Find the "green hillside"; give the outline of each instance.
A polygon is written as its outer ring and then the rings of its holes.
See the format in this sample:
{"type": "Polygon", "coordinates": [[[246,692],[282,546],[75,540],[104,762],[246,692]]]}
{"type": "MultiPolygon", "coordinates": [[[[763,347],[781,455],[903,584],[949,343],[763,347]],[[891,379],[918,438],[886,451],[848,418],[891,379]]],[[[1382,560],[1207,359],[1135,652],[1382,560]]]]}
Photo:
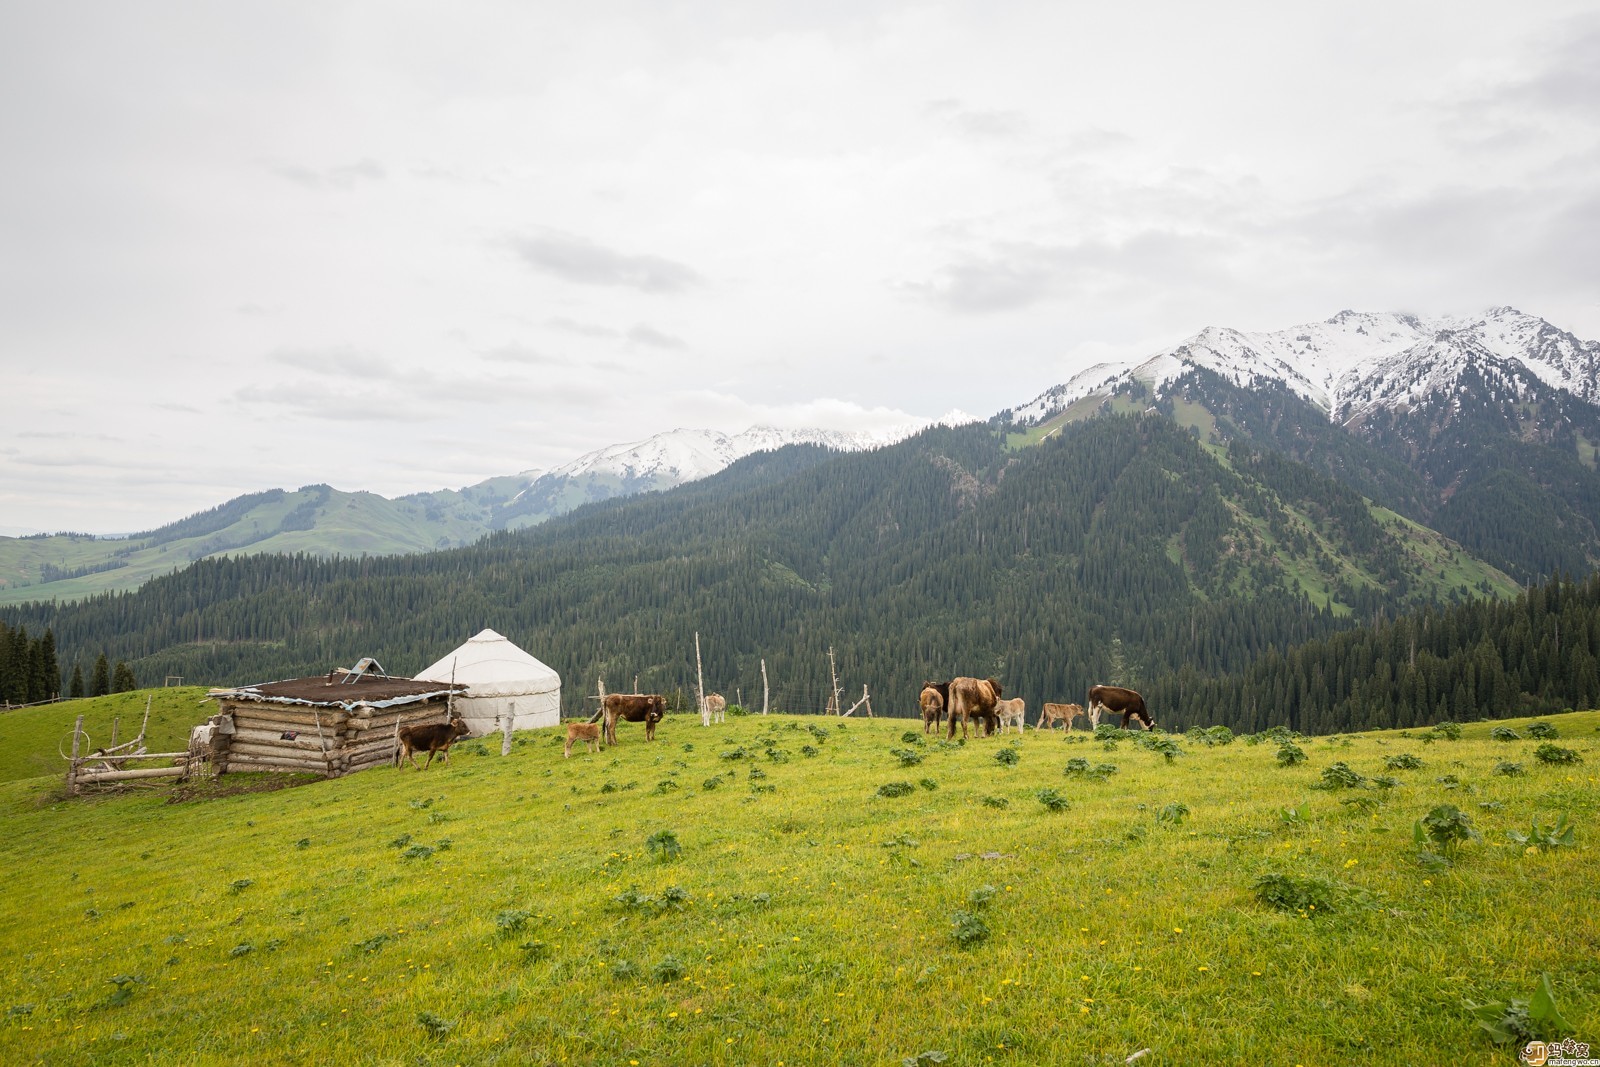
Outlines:
{"type": "Polygon", "coordinates": [[[742,1064],[996,1064],[1137,1063],[1507,1063],[1513,1056],[1481,1029],[1468,1004],[1532,1000],[1547,974],[1558,1014],[1581,1041],[1600,1032],[1600,952],[1580,897],[1593,869],[1599,712],[1552,717],[1556,741],[1492,741],[1489,723],[1467,726],[1460,741],[1391,733],[1300,740],[1307,762],[1281,767],[1276,743],[1209,745],[1145,734],[1105,743],[1055,733],[932,744],[902,721],[750,716],[709,728],[672,715],[654,745],[625,724],[620,747],[563,761],[556,730],[520,734],[509,758],[474,743],[427,772],[382,769],[289,790],[169,803],[166,789],[78,802],[46,801],[55,779],[0,786],[8,833],[0,851],[9,891],[0,896],[0,1058],[9,1063],[742,1064]],[[1428,815],[1481,837],[1420,849],[1412,826],[1428,815]],[[1541,763],[1539,744],[1572,751],[1582,764],[1541,763]],[[1566,817],[1573,843],[1549,829],[1566,817]]]}
{"type": "Polygon", "coordinates": [[[216,708],[204,704],[206,687],[186,686],[121,693],[104,697],[79,699],[0,713],[0,783],[55,775],[64,778],[68,764],[62,754],[70,753],[73,727],[79,714],[84,717],[83,729],[89,740],[88,749],[111,745],[115,726],[117,743],[134,740],[144,719],[146,703],[151,703],[145,746],[151,752],[185,751],[191,726],[202,723],[216,708]]]}
{"type": "Polygon", "coordinates": [[[414,556],[334,561],[278,557],[205,561],[126,596],[0,613],[35,634],[53,626],[64,670],[86,654],[128,660],[146,680],[173,674],[220,684],[315,672],[373,654],[396,672],[419,669],[486,624],[513,637],[568,678],[570,699],[578,700],[601,678],[635,678],[646,688],[684,692],[692,682],[693,635],[703,634],[708,676],[726,692],[759,692],[763,659],[786,706],[821,706],[832,646],[851,684],[898,697],[926,678],[993,674],[1030,701],[1072,699],[1108,676],[1138,683],[1184,667],[1204,672],[1241,670],[1262,653],[1421,604],[1513,593],[1515,585],[1323,476],[1274,454],[1235,447],[1219,456],[1166,419],[1154,416],[1070,425],[1037,447],[1013,452],[990,426],[932,430],[892,448],[844,456],[802,447],[745,459],[719,475],[669,492],[594,505],[517,535],[497,535],[464,549],[414,556]]]}

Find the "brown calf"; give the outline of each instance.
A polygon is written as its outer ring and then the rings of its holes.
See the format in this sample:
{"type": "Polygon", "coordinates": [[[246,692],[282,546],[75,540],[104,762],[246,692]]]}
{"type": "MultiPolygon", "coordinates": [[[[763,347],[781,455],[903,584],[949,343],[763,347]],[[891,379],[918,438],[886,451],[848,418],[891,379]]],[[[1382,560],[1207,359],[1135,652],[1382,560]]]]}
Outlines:
{"type": "Polygon", "coordinates": [[[570,758],[575,742],[582,741],[586,743],[590,752],[596,752],[600,750],[600,741],[601,725],[597,723],[574,723],[566,724],[565,758],[570,758]]]}
{"type": "Polygon", "coordinates": [[[948,683],[939,684],[925,683],[919,695],[919,703],[924,723],[924,734],[928,734],[930,726],[936,734],[941,729],[945,703],[945,694],[948,690],[948,683]]]}
{"type": "Polygon", "coordinates": [[[422,769],[430,766],[435,753],[440,754],[442,762],[448,763],[448,750],[455,740],[467,734],[469,730],[464,720],[458,716],[450,718],[450,722],[408,726],[398,730],[399,749],[396,754],[395,765],[399,766],[402,760],[408,758],[415,769],[415,752],[421,750],[428,751],[428,760],[422,769]]]}
{"type": "Polygon", "coordinates": [[[1020,735],[1025,726],[1025,702],[1023,698],[1019,698],[996,700],[994,711],[999,722],[999,732],[1004,733],[1008,725],[1012,726],[1020,735]]]}
{"type": "Polygon", "coordinates": [[[1056,721],[1064,721],[1069,732],[1076,720],[1085,716],[1084,708],[1080,704],[1043,703],[1039,721],[1036,725],[1036,729],[1046,726],[1053,729],[1056,721]]]}

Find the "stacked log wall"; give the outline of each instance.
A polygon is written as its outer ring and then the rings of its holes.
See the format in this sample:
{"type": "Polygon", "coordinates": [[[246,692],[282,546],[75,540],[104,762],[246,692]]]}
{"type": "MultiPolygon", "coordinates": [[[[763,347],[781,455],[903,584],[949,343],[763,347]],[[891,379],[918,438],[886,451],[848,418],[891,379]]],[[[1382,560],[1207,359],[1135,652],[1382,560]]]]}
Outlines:
{"type": "Polygon", "coordinates": [[[398,748],[397,733],[402,727],[446,721],[447,701],[439,700],[387,708],[357,707],[353,709],[268,704],[246,701],[222,701],[219,719],[231,715],[233,731],[214,758],[218,773],[234,770],[303,772],[335,777],[381,765],[392,764],[398,748]]]}

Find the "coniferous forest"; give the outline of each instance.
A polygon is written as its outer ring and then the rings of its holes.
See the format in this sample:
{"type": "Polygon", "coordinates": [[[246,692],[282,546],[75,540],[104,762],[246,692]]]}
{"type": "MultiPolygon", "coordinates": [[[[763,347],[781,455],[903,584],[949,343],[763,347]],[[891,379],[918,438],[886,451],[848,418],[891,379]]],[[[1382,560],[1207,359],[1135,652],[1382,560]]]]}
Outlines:
{"type": "Polygon", "coordinates": [[[1170,419],[1150,414],[1070,425],[1041,444],[1015,449],[997,425],[936,428],[888,449],[843,455],[804,445],[746,458],[715,477],[656,494],[593,505],[529,530],[493,535],[467,548],[412,556],[353,559],[270,556],[206,559],[139,589],[70,605],[34,604],[0,611],[11,631],[52,632],[68,674],[105,652],[146,678],[233,685],[321,672],[373,655],[393,674],[416,672],[486,625],[505,634],[563,674],[566,714],[587,713],[594,688],[662,690],[683,704],[694,687],[694,634],[701,635],[707,687],[759,707],[765,660],[775,709],[817,712],[829,699],[829,648],[834,650],[846,706],[869,687],[877,714],[912,714],[920,682],[963,674],[996,677],[1036,715],[1040,701],[1077,701],[1097,681],[1141,687],[1164,727],[1219,723],[1250,731],[1281,723],[1309,732],[1511,715],[1600,700],[1600,586],[1559,580],[1513,599],[1514,582],[1441,538],[1376,507],[1332,475],[1241,439],[1211,450],[1170,419]]]}

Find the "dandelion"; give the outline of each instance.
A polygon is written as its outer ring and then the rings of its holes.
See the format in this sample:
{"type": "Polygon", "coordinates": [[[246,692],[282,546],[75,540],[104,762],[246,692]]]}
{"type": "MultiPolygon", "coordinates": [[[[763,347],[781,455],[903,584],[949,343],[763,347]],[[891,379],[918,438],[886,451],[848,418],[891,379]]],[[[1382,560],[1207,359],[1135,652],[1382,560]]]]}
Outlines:
{"type": "Polygon", "coordinates": [[[1344,866],[1347,869],[1354,867],[1358,864],[1358,860],[1354,858],[1351,858],[1345,861],[1344,866]]]}
{"type": "Polygon", "coordinates": [[[1424,879],[1422,884],[1426,887],[1431,887],[1432,885],[1431,879],[1424,879]]]}
{"type": "Polygon", "coordinates": [[[1205,972],[1209,971],[1209,967],[1203,965],[1198,967],[1198,972],[1205,972]]]}
{"type": "Polygon", "coordinates": [[[1174,927],[1173,930],[1174,933],[1180,934],[1184,933],[1181,927],[1174,927]]]}

